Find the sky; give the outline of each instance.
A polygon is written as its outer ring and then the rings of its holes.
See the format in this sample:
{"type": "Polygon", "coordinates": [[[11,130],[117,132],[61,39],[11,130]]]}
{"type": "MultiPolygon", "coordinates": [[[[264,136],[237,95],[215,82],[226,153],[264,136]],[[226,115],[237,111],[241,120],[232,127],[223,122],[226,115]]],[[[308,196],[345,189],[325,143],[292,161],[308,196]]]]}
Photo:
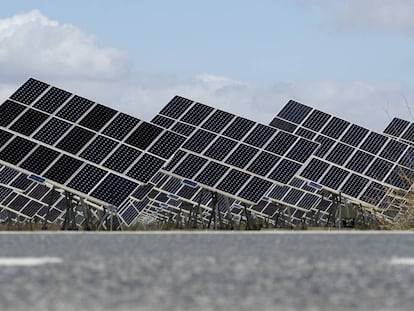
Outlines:
{"type": "Polygon", "coordinates": [[[134,0],[112,1],[108,0],[68,1],[39,0],[35,1],[13,0],[0,4],[0,100],[4,100],[29,77],[36,78],[146,120],[150,119],[176,94],[264,123],[269,123],[287,101],[292,99],[377,131],[382,131],[391,118],[396,116],[413,121],[414,101],[414,2],[410,0],[268,0],[186,1],[134,0]]]}

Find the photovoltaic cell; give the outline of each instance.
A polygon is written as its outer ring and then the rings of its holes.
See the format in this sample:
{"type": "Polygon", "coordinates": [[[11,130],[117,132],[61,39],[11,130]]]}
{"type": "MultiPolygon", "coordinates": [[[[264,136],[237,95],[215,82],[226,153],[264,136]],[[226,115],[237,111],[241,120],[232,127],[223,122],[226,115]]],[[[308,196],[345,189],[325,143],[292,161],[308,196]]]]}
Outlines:
{"type": "Polygon", "coordinates": [[[88,194],[105,176],[107,172],[104,170],[94,166],[88,164],[82,168],[71,180],[68,184],[68,186],[83,193],[88,194]]]}
{"type": "Polygon", "coordinates": [[[206,156],[212,158],[216,160],[222,161],[230,152],[237,144],[237,142],[223,137],[218,137],[213,143],[206,151],[204,154],[206,156]]]}
{"type": "Polygon", "coordinates": [[[149,182],[152,177],[158,172],[165,162],[164,160],[158,158],[145,153],[138,161],[137,163],[133,165],[131,169],[128,171],[126,175],[135,179],[141,182],[145,183],[149,182]]]}
{"type": "Polygon", "coordinates": [[[77,126],[75,126],[57,143],[56,147],[69,153],[76,154],[92,139],[95,134],[93,132],[77,126]]]}
{"type": "Polygon", "coordinates": [[[303,126],[316,132],[319,132],[328,121],[331,117],[329,115],[323,112],[317,110],[313,110],[303,124],[303,126]]]}
{"type": "Polygon", "coordinates": [[[399,161],[399,165],[400,164],[409,168],[413,169],[414,167],[414,147],[409,147],[399,161]]]}
{"type": "Polygon", "coordinates": [[[97,104],[92,110],[87,113],[85,117],[83,117],[79,123],[81,125],[85,127],[95,131],[99,131],[114,117],[117,112],[113,109],[99,104],[97,104]]]}
{"type": "Polygon", "coordinates": [[[9,100],[6,100],[0,107],[0,126],[5,127],[9,126],[12,121],[25,110],[25,106],[14,102],[9,100]]]}
{"type": "Polygon", "coordinates": [[[272,152],[279,155],[284,155],[292,146],[298,138],[298,137],[288,133],[280,131],[276,135],[265,148],[265,150],[272,152]]]}
{"type": "Polygon", "coordinates": [[[20,137],[16,137],[5,146],[0,152],[0,159],[12,164],[16,165],[24,159],[28,154],[36,145],[35,143],[20,137]]]}
{"type": "Polygon", "coordinates": [[[251,172],[262,176],[266,176],[279,160],[280,158],[270,153],[263,151],[264,152],[260,152],[260,153],[257,157],[250,165],[247,169],[247,170],[251,172]]]}
{"type": "Polygon", "coordinates": [[[389,172],[393,164],[385,160],[378,158],[374,160],[374,161],[370,166],[366,174],[368,176],[380,181],[382,181],[389,172]]]}
{"type": "Polygon", "coordinates": [[[318,144],[311,141],[300,138],[296,143],[294,147],[288,152],[287,157],[293,160],[303,163],[312,155],[319,146],[318,144]]]}
{"type": "Polygon", "coordinates": [[[312,131],[306,129],[302,127],[298,127],[294,133],[299,136],[303,137],[310,140],[314,139],[314,138],[316,135],[316,133],[312,131]]]}
{"type": "Polygon", "coordinates": [[[199,129],[187,140],[183,146],[183,148],[192,151],[199,153],[201,153],[212,141],[216,136],[216,135],[210,132],[203,130],[199,129]]]}
{"type": "Polygon", "coordinates": [[[388,139],[388,138],[380,134],[373,132],[371,132],[365,140],[360,147],[361,149],[371,153],[374,154],[378,154],[378,153],[386,143],[388,139]]]}
{"type": "Polygon", "coordinates": [[[313,109],[309,107],[299,103],[292,100],[290,100],[283,108],[279,113],[278,116],[284,119],[292,122],[296,124],[300,124],[306,117],[310,112],[313,109]]]}
{"type": "Polygon", "coordinates": [[[189,136],[195,131],[195,127],[191,125],[180,122],[177,122],[172,128],[171,130],[175,132],[185,136],[189,136]]]}
{"type": "Polygon", "coordinates": [[[410,142],[414,141],[414,124],[411,124],[406,131],[402,134],[401,138],[405,140],[412,141],[410,142]]]}
{"type": "Polygon", "coordinates": [[[221,133],[221,132],[231,121],[235,116],[235,115],[219,110],[217,110],[200,126],[204,129],[217,133],[221,133]]]}
{"type": "Polygon", "coordinates": [[[310,180],[317,181],[320,179],[327,169],[328,169],[329,165],[328,163],[318,159],[313,158],[310,161],[303,169],[303,171],[299,175],[303,177],[310,180]]]}
{"type": "Polygon", "coordinates": [[[37,140],[45,143],[50,145],[54,145],[66,132],[71,126],[71,124],[69,123],[56,118],[51,118],[50,120],[45,123],[39,131],[37,131],[33,138],[37,140]]]}
{"type": "Polygon", "coordinates": [[[20,166],[25,169],[36,174],[40,174],[58,157],[59,153],[56,151],[43,146],[38,146],[30,155],[29,157],[24,160],[24,161],[20,166]]]}
{"type": "Polygon", "coordinates": [[[57,116],[64,119],[72,122],[76,122],[93,106],[94,102],[91,101],[82,97],[76,95],[70,99],[63,107],[63,108],[58,111],[57,116]]]}
{"type": "Polygon", "coordinates": [[[14,100],[18,101],[24,104],[29,105],[39,96],[49,87],[49,85],[40,81],[31,78],[21,86],[10,98],[14,100]]]}
{"type": "Polygon", "coordinates": [[[217,188],[218,189],[231,194],[234,195],[239,192],[241,187],[246,183],[250,176],[249,174],[240,171],[235,169],[232,169],[218,185],[217,188]]]}
{"type": "Polygon", "coordinates": [[[270,182],[254,176],[241,191],[239,194],[239,196],[245,199],[250,201],[255,202],[259,201],[266,193],[269,188],[271,187],[272,183],[270,182]]]}
{"type": "Polygon", "coordinates": [[[343,133],[349,125],[350,123],[344,120],[340,119],[336,117],[333,117],[322,131],[322,135],[323,134],[334,139],[338,139],[343,133]]]}
{"type": "Polygon", "coordinates": [[[261,124],[257,124],[256,126],[247,137],[244,141],[246,143],[253,146],[261,148],[273,135],[276,131],[276,130],[268,126],[263,125],[261,124]]]}
{"type": "Polygon", "coordinates": [[[389,125],[388,125],[384,131],[385,134],[387,134],[391,135],[395,137],[401,137],[404,131],[410,124],[410,122],[408,121],[397,118],[393,118],[393,119],[389,125]]]}
{"type": "Polygon", "coordinates": [[[181,119],[181,121],[192,124],[193,125],[199,125],[203,120],[207,118],[209,114],[213,111],[213,108],[199,103],[195,103],[184,115],[181,119]]]}
{"type": "Polygon", "coordinates": [[[241,144],[237,146],[237,147],[230,155],[225,162],[240,168],[244,168],[258,152],[258,149],[255,148],[244,144],[241,144]]]}
{"type": "Polygon", "coordinates": [[[170,117],[174,119],[178,119],[189,107],[192,103],[193,101],[190,100],[179,96],[175,96],[160,112],[160,114],[170,117]]]}
{"type": "Polygon", "coordinates": [[[178,175],[185,178],[191,179],[197,174],[207,161],[208,160],[192,154],[188,154],[180,164],[175,168],[173,172],[178,175]]]}
{"type": "Polygon", "coordinates": [[[212,187],[224,176],[228,169],[229,168],[221,164],[214,162],[209,162],[208,164],[203,170],[195,179],[195,181],[199,182],[208,186],[212,187]]]}
{"type": "Polygon", "coordinates": [[[76,159],[66,155],[62,155],[44,175],[44,177],[63,185],[79,168],[82,164],[82,161],[76,159]]]}
{"type": "Polygon", "coordinates": [[[325,157],[325,156],[335,143],[335,140],[332,139],[328,137],[322,135],[318,135],[315,139],[315,141],[319,143],[320,145],[315,152],[315,156],[321,157],[321,158],[325,157]]]}
{"type": "Polygon", "coordinates": [[[123,113],[119,113],[115,118],[104,130],[102,133],[105,135],[109,136],[117,140],[123,140],[129,132],[131,132],[134,127],[140,122],[140,120],[131,116],[127,115],[123,113]]]}
{"type": "Polygon", "coordinates": [[[124,145],[120,145],[114,153],[112,153],[110,157],[104,162],[103,166],[113,170],[121,173],[125,172],[128,168],[141,154],[141,152],[131,147],[124,145]]]}
{"type": "Polygon", "coordinates": [[[141,149],[144,150],[150,145],[151,145],[156,138],[160,135],[163,130],[163,129],[159,127],[146,122],[143,122],[143,123],[139,125],[137,129],[133,131],[131,135],[127,138],[125,142],[130,145],[141,149]]]}
{"type": "Polygon", "coordinates": [[[294,176],[300,168],[301,164],[285,159],[284,159],[280,161],[280,162],[277,166],[269,176],[269,178],[270,178],[281,183],[288,183],[294,176]]]}
{"type": "Polygon", "coordinates": [[[31,109],[29,109],[12,124],[10,128],[12,130],[27,136],[29,136],[38,128],[39,128],[42,123],[44,123],[48,116],[42,112],[31,109]]]}
{"type": "Polygon", "coordinates": [[[118,144],[117,142],[104,136],[98,135],[92,142],[87,145],[86,150],[85,148],[79,156],[87,160],[98,164],[102,162],[109,154],[118,144]]]}
{"type": "Polygon", "coordinates": [[[138,184],[122,177],[113,174],[109,174],[99,185],[91,194],[94,197],[115,206],[120,206],[127,198],[133,191],[138,185],[138,184]]]}
{"type": "Polygon", "coordinates": [[[71,95],[72,94],[68,92],[55,87],[52,87],[32,106],[36,108],[51,114],[59,108],[62,104],[68,100],[71,95]]]}
{"type": "Polygon", "coordinates": [[[335,190],[339,188],[339,187],[349,174],[347,171],[342,169],[335,166],[332,166],[328,171],[321,181],[320,183],[323,185],[335,190]]]}
{"type": "Polygon", "coordinates": [[[255,124],[255,122],[241,117],[236,117],[233,122],[229,125],[223,133],[223,135],[232,138],[236,140],[241,140],[247,133],[255,124]]]}
{"type": "Polygon", "coordinates": [[[389,140],[387,144],[384,148],[380,154],[380,157],[382,157],[393,162],[395,162],[399,159],[406,149],[407,145],[397,141],[393,140],[389,140]]]}
{"type": "Polygon", "coordinates": [[[171,127],[174,122],[174,120],[160,115],[156,115],[151,121],[151,123],[155,124],[167,129],[171,127]]]}
{"type": "Polygon", "coordinates": [[[169,159],[175,152],[183,143],[185,141],[185,137],[182,136],[172,132],[165,132],[152,146],[149,150],[149,152],[150,152],[161,157],[165,159],[169,159]]]}
{"type": "Polygon", "coordinates": [[[356,147],[362,142],[367,135],[369,131],[368,129],[363,128],[360,126],[353,124],[352,124],[344,135],[341,139],[341,141],[345,143],[353,146],[356,147]]]}
{"type": "Polygon", "coordinates": [[[0,150],[6,143],[6,142],[12,138],[13,134],[10,133],[2,130],[0,128],[0,150]]]}
{"type": "Polygon", "coordinates": [[[327,154],[326,160],[342,166],[349,158],[353,152],[354,148],[350,146],[341,143],[337,143],[328,155],[327,154]]]}
{"type": "Polygon", "coordinates": [[[271,121],[270,126],[283,130],[288,132],[293,133],[297,127],[298,126],[294,124],[284,120],[277,117],[276,117],[271,121]]]}
{"type": "Polygon", "coordinates": [[[357,150],[348,163],[346,164],[346,168],[359,173],[363,173],[367,167],[368,167],[372,160],[373,160],[374,156],[360,150],[357,150]]]}

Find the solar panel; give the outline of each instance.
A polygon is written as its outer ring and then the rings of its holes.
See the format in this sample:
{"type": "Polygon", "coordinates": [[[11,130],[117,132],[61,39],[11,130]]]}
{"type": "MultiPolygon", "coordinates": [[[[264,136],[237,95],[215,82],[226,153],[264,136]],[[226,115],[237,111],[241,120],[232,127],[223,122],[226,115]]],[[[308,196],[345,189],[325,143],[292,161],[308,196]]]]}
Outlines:
{"type": "MultiPolygon", "coordinates": [[[[122,205],[139,185],[148,182],[174,153],[186,138],[174,132],[170,132],[158,126],[140,120],[110,108],[33,79],[29,79],[7,101],[0,106],[0,121],[3,127],[0,131],[0,162],[31,173],[35,173],[46,178],[53,184],[64,188],[76,194],[98,202],[118,206],[122,205]],[[97,175],[88,179],[87,174],[92,172],[97,175]]],[[[185,117],[193,120],[200,111],[199,107],[185,117]]]]}
{"type": "MultiPolygon", "coordinates": [[[[409,164],[409,160],[412,149],[407,144],[348,122],[299,103],[290,101],[277,117],[285,123],[291,123],[295,127],[294,134],[309,137],[308,133],[304,135],[300,130],[305,128],[315,134],[313,140],[319,142],[321,146],[300,169],[298,177],[320,184],[328,189],[342,193],[347,197],[352,200],[373,205],[377,207],[384,206],[382,199],[384,195],[392,189],[406,190],[409,186],[403,179],[400,172],[411,177],[412,173],[409,164]],[[376,185],[380,185],[381,191],[375,191],[376,185]],[[295,113],[300,117],[294,117],[295,113]],[[373,199],[374,195],[379,197],[373,199]]],[[[402,137],[408,130],[409,124],[394,119],[386,130],[390,135],[399,133],[402,137]]]]}

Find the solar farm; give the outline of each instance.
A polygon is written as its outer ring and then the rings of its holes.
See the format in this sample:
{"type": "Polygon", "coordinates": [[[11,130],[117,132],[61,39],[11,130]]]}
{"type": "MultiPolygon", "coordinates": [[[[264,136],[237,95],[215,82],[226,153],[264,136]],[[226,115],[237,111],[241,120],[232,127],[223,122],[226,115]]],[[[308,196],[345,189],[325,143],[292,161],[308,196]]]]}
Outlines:
{"type": "Polygon", "coordinates": [[[139,224],[173,224],[176,228],[207,229],[234,229],[242,226],[247,229],[255,229],[258,222],[269,228],[293,228],[310,225],[321,226],[355,225],[356,221],[375,219],[392,223],[404,216],[409,208],[409,196],[414,177],[412,162],[414,154],[414,124],[395,117],[380,134],[337,117],[291,100],[265,125],[177,95],[149,122],[31,78],[0,105],[0,222],[5,223],[40,223],[44,229],[53,224],[67,230],[90,229],[119,230],[133,228],[139,224]],[[350,218],[354,224],[345,223],[350,218]]]}

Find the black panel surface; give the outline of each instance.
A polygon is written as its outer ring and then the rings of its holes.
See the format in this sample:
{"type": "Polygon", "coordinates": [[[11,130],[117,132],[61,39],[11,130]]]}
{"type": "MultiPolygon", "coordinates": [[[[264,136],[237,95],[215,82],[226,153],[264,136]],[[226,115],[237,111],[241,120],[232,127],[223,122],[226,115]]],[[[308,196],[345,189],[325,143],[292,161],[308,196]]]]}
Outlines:
{"type": "Polygon", "coordinates": [[[214,162],[210,162],[194,180],[208,186],[213,187],[219,180],[227,171],[228,169],[229,168],[221,164],[214,162]]]}
{"type": "Polygon", "coordinates": [[[188,154],[180,164],[174,169],[173,173],[174,173],[182,177],[188,178],[191,179],[199,172],[201,168],[207,161],[208,160],[192,154],[188,154]]]}
{"type": "Polygon", "coordinates": [[[237,142],[223,137],[219,137],[206,151],[204,154],[208,157],[221,161],[226,157],[237,144],[237,142]]]}
{"type": "Polygon", "coordinates": [[[250,165],[247,169],[247,170],[251,172],[262,176],[266,176],[279,160],[281,158],[267,152],[263,151],[257,157],[250,165]]]}
{"type": "Polygon", "coordinates": [[[367,172],[366,171],[366,175],[375,179],[378,180],[382,181],[384,178],[389,172],[393,164],[385,160],[377,158],[374,161],[370,166],[367,172]]]}
{"type": "Polygon", "coordinates": [[[230,155],[225,162],[240,168],[244,168],[258,152],[258,149],[255,148],[244,144],[241,144],[237,146],[237,147],[230,155]]]}
{"type": "Polygon", "coordinates": [[[297,127],[298,126],[290,122],[284,120],[277,117],[276,117],[271,121],[270,126],[283,130],[288,132],[293,133],[297,127]]]}
{"type": "Polygon", "coordinates": [[[40,126],[48,117],[45,113],[31,109],[29,109],[13,123],[10,129],[17,132],[27,136],[31,135],[34,131],[38,129],[40,126]]]}
{"type": "Polygon", "coordinates": [[[60,184],[65,184],[68,179],[79,169],[83,162],[81,161],[66,155],[62,155],[44,175],[47,178],[60,184]]]}
{"type": "Polygon", "coordinates": [[[298,138],[298,137],[288,133],[280,131],[276,135],[265,148],[265,150],[272,152],[279,155],[284,155],[292,146],[298,138]]]}
{"type": "Polygon", "coordinates": [[[311,141],[300,138],[296,143],[295,146],[291,149],[287,155],[287,157],[293,160],[303,163],[311,156],[318,147],[319,145],[311,141]]]}
{"type": "Polygon", "coordinates": [[[249,178],[249,174],[240,171],[235,169],[232,169],[227,175],[219,184],[216,188],[223,191],[234,195],[239,192],[240,188],[246,183],[249,178]]]}
{"type": "Polygon", "coordinates": [[[5,127],[7,127],[17,116],[21,114],[26,107],[23,105],[14,102],[9,100],[6,100],[0,107],[0,126],[5,127]]]}
{"type": "Polygon", "coordinates": [[[328,168],[329,164],[318,159],[313,158],[306,166],[299,176],[301,176],[307,179],[314,181],[318,181],[328,168]]]}
{"type": "Polygon", "coordinates": [[[159,170],[163,165],[165,161],[156,157],[152,156],[148,154],[144,154],[132,168],[127,172],[127,176],[128,176],[144,183],[148,182],[159,170]]]}
{"type": "Polygon", "coordinates": [[[14,139],[7,144],[5,148],[1,150],[0,155],[0,159],[12,164],[18,164],[36,145],[35,143],[20,137],[15,137],[14,139]]]}
{"type": "Polygon", "coordinates": [[[14,100],[18,101],[27,105],[29,105],[40,95],[49,87],[49,85],[40,81],[31,78],[23,84],[10,98],[14,100]]]}
{"type": "Polygon", "coordinates": [[[373,160],[374,156],[365,152],[361,150],[357,150],[350,160],[346,165],[346,168],[361,173],[368,167],[372,160],[373,160]]]}
{"type": "Polygon", "coordinates": [[[385,134],[387,134],[391,135],[395,137],[400,137],[404,131],[410,124],[410,122],[408,121],[397,118],[393,118],[393,119],[389,125],[388,125],[384,131],[385,134]]]}
{"type": "Polygon", "coordinates": [[[185,137],[184,137],[173,132],[164,132],[164,133],[152,146],[149,150],[149,152],[150,152],[161,157],[165,159],[169,159],[185,141],[185,137]]]}
{"type": "Polygon", "coordinates": [[[247,137],[244,141],[246,143],[253,146],[261,148],[272,136],[276,131],[276,130],[268,126],[263,125],[261,124],[257,124],[256,126],[247,137]]]}
{"type": "Polygon", "coordinates": [[[220,133],[230,122],[235,116],[234,115],[220,110],[216,110],[202,125],[201,127],[205,129],[209,130],[213,132],[220,133]]]}
{"type": "Polygon", "coordinates": [[[341,143],[337,143],[328,155],[327,154],[326,160],[342,166],[349,158],[354,150],[354,148],[350,146],[341,143]]]}
{"type": "MultiPolygon", "coordinates": [[[[90,161],[98,164],[102,162],[108,155],[118,144],[117,142],[113,140],[103,136],[99,135],[91,142],[88,145],[82,152],[79,156],[90,161]]],[[[123,159],[118,159],[121,161],[123,159]]]]}
{"type": "Polygon", "coordinates": [[[371,132],[365,140],[360,147],[361,149],[371,153],[376,155],[379,151],[385,144],[387,142],[388,138],[380,134],[373,132],[371,132]]]}
{"type": "Polygon", "coordinates": [[[72,94],[68,92],[55,87],[53,87],[47,91],[33,106],[34,107],[41,110],[51,114],[67,100],[68,100],[71,95],[72,94]]]}
{"type": "Polygon", "coordinates": [[[199,153],[201,153],[211,142],[216,136],[216,135],[210,132],[199,129],[187,140],[183,146],[185,149],[199,153]]]}
{"type": "Polygon", "coordinates": [[[113,174],[109,174],[99,185],[92,193],[91,195],[103,201],[118,207],[128,196],[137,188],[138,184],[119,176],[113,174]]]}
{"type": "Polygon", "coordinates": [[[140,122],[140,120],[136,118],[129,115],[123,114],[125,113],[119,113],[115,118],[103,131],[102,133],[105,135],[109,136],[118,140],[123,140],[129,132],[131,132],[134,127],[140,122]]]}
{"type": "Polygon", "coordinates": [[[407,148],[407,145],[397,141],[393,140],[389,140],[387,144],[384,148],[380,154],[380,156],[384,158],[393,162],[396,162],[407,148]]]}
{"type": "Polygon", "coordinates": [[[60,149],[68,152],[73,154],[77,154],[81,149],[85,147],[88,142],[92,139],[95,134],[92,132],[81,127],[75,126],[57,143],[56,147],[60,149]]]}
{"type": "Polygon", "coordinates": [[[70,99],[69,102],[64,105],[63,108],[58,111],[57,116],[69,121],[74,122],[78,121],[92,106],[95,103],[91,101],[82,97],[76,95],[70,99]]]}
{"type": "Polygon", "coordinates": [[[296,124],[300,124],[306,117],[310,112],[313,109],[309,107],[295,101],[291,100],[283,107],[283,109],[279,112],[278,116],[284,119],[292,122],[296,124]]]}
{"type": "Polygon", "coordinates": [[[357,146],[363,141],[367,134],[368,134],[369,130],[357,125],[353,124],[352,124],[344,135],[341,139],[343,142],[356,147],[357,146]]]}
{"type": "Polygon", "coordinates": [[[80,170],[71,180],[68,184],[68,186],[83,193],[87,194],[103,179],[107,172],[104,170],[94,166],[88,164],[80,170]]]}
{"type": "Polygon", "coordinates": [[[328,171],[327,173],[323,178],[320,183],[323,185],[335,190],[339,188],[339,187],[348,175],[350,173],[345,170],[342,169],[335,166],[332,166],[328,171]]]}
{"type": "Polygon", "coordinates": [[[256,123],[252,121],[241,117],[236,117],[232,123],[224,130],[223,135],[232,138],[236,140],[241,140],[247,133],[255,124],[256,123]]]}
{"type": "Polygon", "coordinates": [[[109,120],[113,118],[117,112],[113,109],[99,104],[97,104],[91,111],[87,113],[85,117],[83,117],[79,123],[81,125],[95,131],[100,131],[109,121],[109,120]]]}
{"type": "Polygon", "coordinates": [[[72,125],[69,123],[56,118],[52,118],[44,124],[40,130],[36,132],[36,134],[32,137],[35,139],[50,145],[54,145],[65,133],[70,127],[72,125]]]}
{"type": "Polygon", "coordinates": [[[122,173],[140,156],[141,152],[135,149],[125,145],[122,145],[118,147],[118,149],[104,162],[103,166],[104,166],[118,172],[122,173]]]}
{"type": "Polygon", "coordinates": [[[323,112],[316,110],[314,110],[308,117],[303,124],[303,126],[317,132],[319,132],[322,128],[328,121],[330,117],[329,115],[323,112]]]}
{"type": "Polygon", "coordinates": [[[335,139],[338,139],[349,125],[350,123],[344,120],[340,119],[336,117],[333,117],[322,131],[322,134],[335,139]]]}
{"type": "Polygon", "coordinates": [[[163,130],[162,128],[146,122],[142,122],[136,130],[134,130],[132,134],[126,139],[126,143],[138,148],[144,150],[160,135],[163,130]]]}
{"type": "Polygon", "coordinates": [[[174,119],[178,119],[189,107],[192,103],[193,101],[190,100],[179,96],[175,96],[160,112],[160,114],[165,115],[174,119]]]}
{"type": "Polygon", "coordinates": [[[284,159],[280,161],[280,162],[277,166],[269,176],[269,178],[282,183],[288,183],[293,177],[297,172],[301,166],[301,164],[285,159],[284,159]]]}
{"type": "Polygon", "coordinates": [[[200,124],[203,120],[207,118],[207,117],[213,110],[213,108],[202,104],[200,103],[196,103],[182,116],[181,121],[192,124],[193,125],[200,125],[200,124]]]}
{"type": "Polygon", "coordinates": [[[27,170],[36,174],[40,174],[57,158],[59,154],[57,151],[47,148],[43,146],[38,146],[30,155],[29,157],[25,159],[21,166],[23,168],[27,170]]]}
{"type": "Polygon", "coordinates": [[[261,199],[263,198],[263,197],[272,185],[272,183],[268,181],[261,179],[257,177],[253,177],[246,185],[238,195],[243,198],[247,200],[249,200],[253,202],[257,202],[261,199]]]}

